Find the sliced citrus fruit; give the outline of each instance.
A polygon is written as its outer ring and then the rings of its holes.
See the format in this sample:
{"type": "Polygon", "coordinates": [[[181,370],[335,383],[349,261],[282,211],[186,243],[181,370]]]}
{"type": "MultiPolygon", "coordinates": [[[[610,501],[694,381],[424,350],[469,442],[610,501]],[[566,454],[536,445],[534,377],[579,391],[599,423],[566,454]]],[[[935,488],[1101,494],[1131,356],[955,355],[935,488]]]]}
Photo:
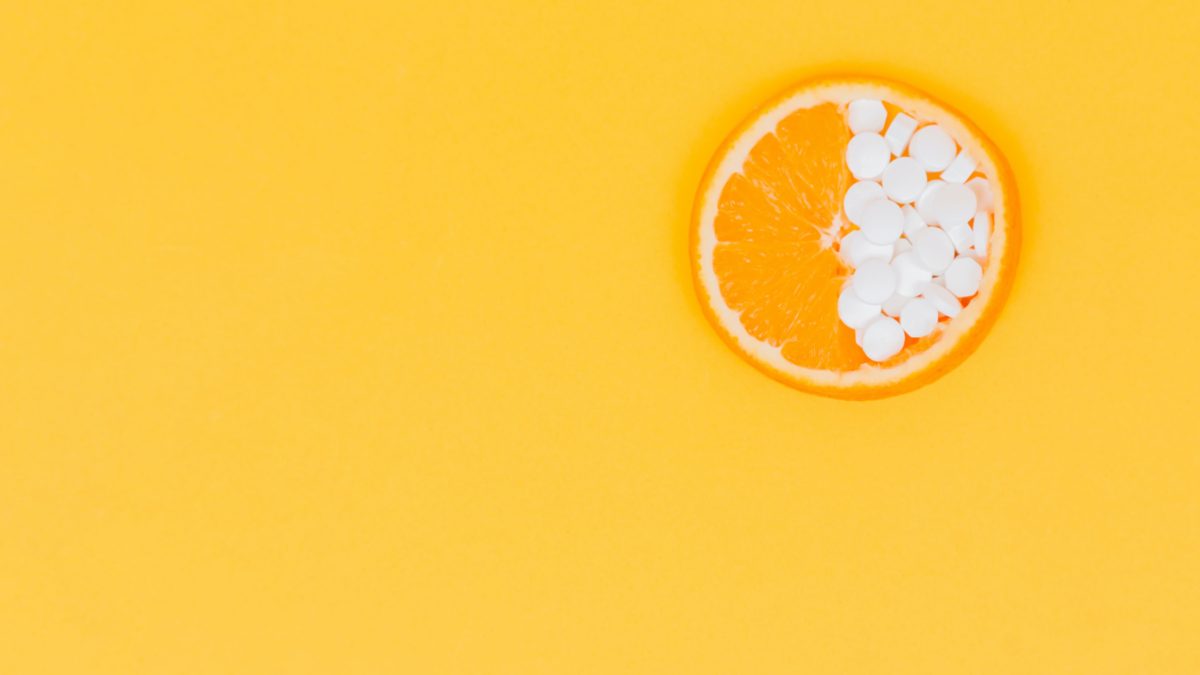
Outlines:
{"type": "Polygon", "coordinates": [[[838,398],[865,399],[895,395],[929,383],[956,366],[977,347],[996,318],[1012,284],[1019,251],[1019,209],[1012,171],[997,148],[969,119],[924,93],[897,82],[867,77],[825,77],[802,82],[761,107],[732,133],[713,157],[698,190],[691,225],[692,269],[696,290],[707,318],[730,347],[767,375],[799,389],[838,398]]]}

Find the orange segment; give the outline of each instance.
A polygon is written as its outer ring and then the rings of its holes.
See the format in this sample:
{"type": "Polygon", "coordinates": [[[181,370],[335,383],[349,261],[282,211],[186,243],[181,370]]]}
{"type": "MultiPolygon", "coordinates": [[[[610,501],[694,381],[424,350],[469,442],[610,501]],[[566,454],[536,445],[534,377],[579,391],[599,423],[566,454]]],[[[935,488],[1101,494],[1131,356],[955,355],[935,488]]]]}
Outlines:
{"type": "Polygon", "coordinates": [[[792,112],[753,147],[740,172],[731,177],[722,190],[715,226],[718,241],[713,260],[722,293],[730,307],[739,310],[741,323],[753,337],[783,349],[788,361],[814,368],[852,369],[865,361],[852,333],[837,321],[836,302],[846,271],[830,243],[838,235],[841,198],[851,180],[841,161],[850,134],[836,105],[830,103],[792,112]],[[825,333],[834,336],[830,342],[814,341],[811,337],[825,333]]]}
{"type": "Polygon", "coordinates": [[[992,322],[1011,285],[1019,243],[1016,192],[1008,166],[992,143],[967,119],[924,94],[900,84],[868,78],[828,78],[801,83],[747,119],[716,153],[698,192],[692,227],[694,281],[706,315],[725,341],[752,364],[777,379],[804,390],[844,398],[876,398],[906,391],[931,381],[954,366],[975,348],[992,322]],[[989,257],[980,293],[954,318],[920,340],[908,338],[902,352],[882,363],[871,363],[855,341],[855,333],[838,319],[837,299],[851,271],[837,253],[837,242],[850,226],[842,211],[842,197],[853,180],[845,164],[845,150],[851,134],[846,122],[846,105],[859,97],[885,100],[890,115],[900,110],[948,129],[964,148],[980,159],[979,170],[990,182],[996,201],[989,257]]]}

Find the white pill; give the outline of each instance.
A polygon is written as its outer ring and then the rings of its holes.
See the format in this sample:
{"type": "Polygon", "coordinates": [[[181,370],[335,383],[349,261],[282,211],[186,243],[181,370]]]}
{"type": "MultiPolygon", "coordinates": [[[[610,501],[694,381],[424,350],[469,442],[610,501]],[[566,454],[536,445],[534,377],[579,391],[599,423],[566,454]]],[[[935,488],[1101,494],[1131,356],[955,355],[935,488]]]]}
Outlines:
{"type": "Polygon", "coordinates": [[[850,103],[848,107],[848,125],[854,134],[866,132],[875,133],[882,131],[887,117],[887,110],[880,101],[869,99],[859,99],[850,103]]]}
{"type": "Polygon", "coordinates": [[[927,225],[925,221],[914,207],[910,205],[905,205],[902,209],[905,218],[904,225],[904,235],[910,237],[917,231],[926,227],[927,225]]]}
{"type": "Polygon", "coordinates": [[[914,338],[924,337],[933,332],[938,322],[938,310],[932,302],[925,298],[915,298],[905,305],[900,315],[900,324],[905,333],[914,338]]]}
{"type": "Polygon", "coordinates": [[[899,323],[893,319],[884,317],[871,323],[864,332],[861,346],[869,359],[877,362],[884,361],[899,353],[903,348],[905,340],[904,332],[899,323]]]}
{"type": "Polygon", "coordinates": [[[860,226],[863,233],[868,240],[876,244],[891,244],[899,238],[903,230],[904,217],[900,207],[886,198],[881,198],[870,201],[864,205],[861,216],[860,226]]]}
{"type": "Polygon", "coordinates": [[[974,171],[976,166],[976,162],[965,149],[960,151],[951,163],[942,173],[940,177],[947,182],[958,183],[964,183],[974,171]]]}
{"type": "Polygon", "coordinates": [[[953,183],[945,183],[935,194],[931,199],[930,207],[938,224],[945,228],[968,223],[977,210],[977,199],[974,192],[965,185],[953,183]]]}
{"type": "Polygon", "coordinates": [[[898,113],[893,119],[884,136],[892,154],[899,156],[903,155],[904,151],[918,124],[915,119],[903,113],[898,113]]]}
{"type": "Polygon", "coordinates": [[[843,206],[847,217],[850,222],[858,225],[863,205],[871,200],[884,197],[885,193],[883,187],[877,181],[858,181],[848,188],[844,197],[843,206]]]}
{"type": "Polygon", "coordinates": [[[900,317],[903,308],[913,298],[896,293],[883,304],[882,309],[883,313],[894,318],[900,317]]]}
{"type": "Polygon", "coordinates": [[[963,224],[961,225],[956,225],[946,230],[947,234],[950,238],[954,246],[956,253],[961,255],[966,253],[970,250],[973,243],[973,233],[969,225],[963,224]]]}
{"type": "Polygon", "coordinates": [[[843,259],[852,267],[858,267],[867,259],[878,259],[888,262],[893,256],[893,245],[878,245],[868,241],[860,230],[854,230],[841,239],[840,246],[840,252],[843,259]]]}
{"type": "Polygon", "coordinates": [[[920,296],[929,300],[937,308],[938,312],[952,318],[958,315],[962,308],[960,303],[954,295],[944,287],[935,283],[931,282],[923,285],[921,288],[920,296]]]}
{"type": "Polygon", "coordinates": [[[878,133],[860,133],[852,137],[847,147],[846,154],[847,165],[852,174],[859,179],[872,179],[880,176],[887,165],[890,158],[890,152],[886,141],[878,133]]]}
{"type": "MultiPolygon", "coordinates": [[[[861,348],[864,334],[866,330],[875,319],[873,319],[863,326],[855,329],[855,340],[857,345],[861,348]]],[[[877,318],[883,318],[881,316],[877,318]]]]}
{"type": "Polygon", "coordinates": [[[982,258],[986,259],[988,252],[988,244],[990,236],[991,224],[991,215],[986,212],[978,212],[974,218],[972,230],[973,234],[973,247],[976,255],[982,258]]]}
{"type": "Polygon", "coordinates": [[[933,225],[937,224],[932,208],[934,197],[946,183],[939,179],[935,179],[928,182],[926,187],[916,201],[916,209],[926,225],[933,225]]]}
{"type": "Polygon", "coordinates": [[[970,257],[959,255],[949,266],[943,276],[945,283],[946,289],[956,296],[962,298],[971,297],[978,292],[982,276],[982,269],[978,262],[970,257]]]}
{"type": "Polygon", "coordinates": [[[956,151],[956,146],[952,138],[939,126],[935,124],[917,130],[910,142],[909,152],[927,171],[941,171],[947,168],[954,158],[956,151]]]}
{"type": "Polygon", "coordinates": [[[839,296],[837,305],[838,315],[842,322],[851,328],[859,328],[864,326],[873,319],[881,315],[881,305],[864,303],[848,285],[839,296]]]}
{"type": "Polygon", "coordinates": [[[882,186],[888,197],[897,202],[904,203],[911,202],[917,198],[925,188],[927,181],[926,173],[919,163],[911,157],[900,157],[890,162],[882,174],[882,186]]]}
{"type": "Polygon", "coordinates": [[[955,254],[954,245],[945,231],[937,227],[928,227],[914,234],[912,238],[913,250],[917,261],[926,269],[934,274],[941,274],[949,265],[955,254]]]}
{"type": "Polygon", "coordinates": [[[932,278],[932,273],[921,265],[917,260],[913,252],[905,252],[898,255],[892,260],[891,264],[896,273],[897,282],[896,293],[902,296],[911,297],[917,295],[922,284],[929,282],[932,278]]]}
{"type": "Polygon", "coordinates": [[[993,205],[993,194],[987,179],[981,177],[977,177],[967,181],[967,185],[976,194],[977,200],[977,208],[980,210],[991,210],[993,205]]]}
{"type": "Polygon", "coordinates": [[[896,289],[897,280],[895,272],[888,263],[877,259],[872,259],[863,262],[853,274],[851,286],[859,299],[865,303],[878,306],[892,296],[896,289]]]}

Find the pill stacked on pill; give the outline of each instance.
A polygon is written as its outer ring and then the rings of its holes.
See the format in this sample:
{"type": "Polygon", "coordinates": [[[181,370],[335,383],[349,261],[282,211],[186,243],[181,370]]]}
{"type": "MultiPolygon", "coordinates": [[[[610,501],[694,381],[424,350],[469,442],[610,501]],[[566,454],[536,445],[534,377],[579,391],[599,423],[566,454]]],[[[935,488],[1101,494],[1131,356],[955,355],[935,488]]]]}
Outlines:
{"type": "Polygon", "coordinates": [[[856,181],[845,191],[842,207],[848,224],[839,242],[839,254],[852,271],[837,300],[839,319],[855,331],[856,342],[871,361],[884,362],[899,353],[908,341],[926,337],[939,330],[939,325],[956,317],[979,290],[987,260],[991,224],[992,194],[986,177],[976,174],[976,160],[941,126],[889,108],[881,100],[857,99],[847,105],[845,119],[852,135],[845,149],[845,164],[856,181]]]}

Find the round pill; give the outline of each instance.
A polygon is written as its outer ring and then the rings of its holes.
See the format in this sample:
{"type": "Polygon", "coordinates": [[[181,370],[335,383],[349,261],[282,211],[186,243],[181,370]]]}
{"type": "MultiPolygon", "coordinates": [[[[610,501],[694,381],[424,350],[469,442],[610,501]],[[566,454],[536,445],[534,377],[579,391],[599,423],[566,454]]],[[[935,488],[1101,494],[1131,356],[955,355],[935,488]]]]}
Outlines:
{"type": "Polygon", "coordinates": [[[877,362],[884,361],[899,353],[903,348],[905,340],[904,331],[896,320],[887,317],[883,317],[871,323],[864,332],[861,346],[869,359],[877,362]]]}
{"type": "Polygon", "coordinates": [[[955,250],[958,254],[966,254],[970,249],[973,242],[973,234],[969,225],[965,224],[956,225],[946,230],[948,235],[953,243],[955,250]]]}
{"type": "Polygon", "coordinates": [[[901,312],[899,319],[904,332],[910,336],[916,338],[924,337],[932,333],[938,322],[938,311],[932,302],[924,298],[915,298],[906,304],[901,312]]]}
{"type": "Polygon", "coordinates": [[[896,289],[897,281],[895,272],[887,262],[876,259],[872,259],[863,262],[854,272],[851,286],[859,299],[864,303],[879,306],[892,296],[896,289]]]}
{"type": "Polygon", "coordinates": [[[847,147],[846,158],[847,166],[856,179],[870,179],[878,177],[886,167],[890,157],[890,151],[886,141],[878,133],[859,133],[852,137],[847,147]]]}
{"type": "Polygon", "coordinates": [[[962,308],[961,304],[953,294],[944,287],[934,282],[929,282],[921,286],[920,292],[920,296],[929,300],[937,308],[938,312],[952,318],[958,315],[962,308]]]}
{"type": "Polygon", "coordinates": [[[837,305],[838,315],[842,322],[851,328],[860,328],[879,315],[881,310],[880,305],[864,303],[848,285],[839,296],[837,305]]]}
{"type": "Polygon", "coordinates": [[[877,245],[866,239],[861,230],[856,230],[843,237],[840,243],[840,252],[844,260],[852,267],[858,267],[864,261],[870,259],[878,259],[889,262],[893,256],[893,245],[877,245]]]}
{"type": "Polygon", "coordinates": [[[920,129],[913,135],[909,145],[909,152],[927,171],[941,171],[947,168],[955,157],[956,147],[952,138],[939,126],[935,124],[920,129]]]}
{"type": "Polygon", "coordinates": [[[965,256],[958,256],[949,266],[943,276],[945,283],[946,289],[959,298],[969,298],[978,292],[982,276],[982,269],[978,262],[972,258],[965,256]]]}
{"type": "Polygon", "coordinates": [[[906,205],[901,208],[905,218],[904,225],[904,235],[910,237],[917,231],[926,227],[927,225],[925,221],[918,212],[916,208],[911,205],[906,205]]]}
{"type": "Polygon", "coordinates": [[[902,232],[904,220],[903,214],[899,206],[887,199],[879,198],[867,202],[862,209],[860,227],[867,240],[877,244],[891,244],[899,238],[902,232]]]}
{"type": "Polygon", "coordinates": [[[930,207],[938,224],[948,228],[954,226],[968,223],[977,210],[977,199],[975,193],[965,185],[953,183],[947,183],[940,187],[932,198],[930,207]]]}
{"type": "Polygon", "coordinates": [[[918,262],[926,269],[934,274],[940,274],[946,269],[954,258],[954,245],[948,236],[942,229],[935,227],[928,227],[914,234],[912,238],[914,253],[918,262]]]}
{"type": "Polygon", "coordinates": [[[910,297],[917,295],[922,284],[929,282],[932,278],[932,273],[923,267],[917,260],[913,252],[904,252],[895,256],[891,263],[892,267],[896,274],[897,280],[896,294],[903,296],[910,297]]]}
{"type": "Polygon", "coordinates": [[[882,187],[888,197],[897,202],[904,203],[911,202],[917,198],[925,188],[927,181],[926,173],[919,163],[911,157],[901,157],[891,161],[882,173],[882,187]]]}
{"type": "Polygon", "coordinates": [[[903,309],[912,298],[902,295],[897,292],[883,304],[882,309],[883,313],[894,318],[900,317],[903,309]]]}
{"type": "Polygon", "coordinates": [[[883,187],[877,181],[863,181],[854,182],[847,190],[843,201],[843,205],[848,221],[859,226],[862,208],[868,201],[879,198],[883,198],[885,194],[883,187]]]}
{"type": "Polygon", "coordinates": [[[960,183],[964,183],[974,171],[976,166],[976,162],[965,149],[958,153],[958,154],[950,164],[942,173],[940,177],[947,182],[960,183]]]}
{"type": "Polygon", "coordinates": [[[848,125],[854,134],[866,132],[877,133],[883,130],[887,116],[887,112],[884,106],[880,101],[871,99],[859,99],[850,103],[848,107],[848,125]]]}
{"type": "Polygon", "coordinates": [[[855,329],[855,338],[856,344],[860,347],[862,346],[862,342],[865,331],[875,319],[873,319],[863,326],[855,329]]]}
{"type": "Polygon", "coordinates": [[[991,222],[991,215],[985,212],[978,212],[975,217],[972,225],[973,241],[973,247],[976,255],[982,258],[986,259],[988,252],[988,244],[990,236],[991,222]]]}
{"type": "Polygon", "coordinates": [[[939,179],[928,181],[926,187],[916,201],[916,210],[926,225],[933,225],[937,224],[932,207],[934,198],[937,193],[946,183],[939,179]]]}
{"type": "Polygon", "coordinates": [[[905,149],[917,126],[917,121],[912,117],[904,113],[898,113],[893,119],[884,136],[893,155],[899,156],[903,155],[905,149]]]}
{"type": "Polygon", "coordinates": [[[993,205],[993,195],[989,183],[986,178],[978,177],[969,180],[966,184],[976,194],[977,202],[977,208],[980,210],[990,210],[993,205]]]}

